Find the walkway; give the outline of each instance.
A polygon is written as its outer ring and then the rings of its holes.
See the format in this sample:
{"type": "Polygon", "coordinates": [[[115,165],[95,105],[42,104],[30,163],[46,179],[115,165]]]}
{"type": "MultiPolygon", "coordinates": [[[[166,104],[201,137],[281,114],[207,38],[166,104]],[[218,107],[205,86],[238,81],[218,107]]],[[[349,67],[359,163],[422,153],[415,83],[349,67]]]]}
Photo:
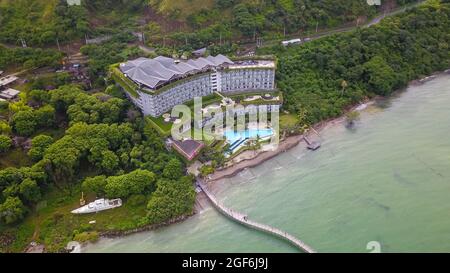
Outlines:
{"type": "Polygon", "coordinates": [[[199,179],[196,184],[201,188],[208,198],[212,203],[220,212],[239,223],[247,226],[279,237],[286,240],[301,250],[307,253],[316,253],[313,249],[297,238],[290,234],[279,229],[255,222],[248,219],[247,215],[238,212],[226,207],[218,201],[215,197],[207,188],[207,186],[202,183],[199,179]]]}

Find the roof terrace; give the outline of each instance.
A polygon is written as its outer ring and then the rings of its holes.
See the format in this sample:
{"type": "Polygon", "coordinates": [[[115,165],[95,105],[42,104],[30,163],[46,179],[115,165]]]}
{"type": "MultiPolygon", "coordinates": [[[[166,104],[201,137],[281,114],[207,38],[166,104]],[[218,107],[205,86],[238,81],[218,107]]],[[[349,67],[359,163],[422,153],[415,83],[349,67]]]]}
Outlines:
{"type": "Polygon", "coordinates": [[[143,85],[153,90],[160,88],[166,84],[186,77],[192,75],[202,73],[221,66],[233,64],[231,60],[221,54],[214,57],[210,56],[203,58],[184,60],[179,60],[161,56],[159,56],[153,59],[144,58],[140,58],[120,64],[120,69],[126,76],[139,85],[143,85]]]}

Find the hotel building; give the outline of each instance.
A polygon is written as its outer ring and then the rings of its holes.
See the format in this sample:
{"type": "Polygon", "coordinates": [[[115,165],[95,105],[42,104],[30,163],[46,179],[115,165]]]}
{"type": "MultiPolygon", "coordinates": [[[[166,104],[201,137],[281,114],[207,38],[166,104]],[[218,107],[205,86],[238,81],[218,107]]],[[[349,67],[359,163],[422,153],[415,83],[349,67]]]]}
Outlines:
{"type": "Polygon", "coordinates": [[[276,90],[275,81],[275,73],[276,65],[274,60],[249,60],[233,61],[222,55],[186,60],[181,60],[160,56],[152,59],[140,58],[126,62],[112,68],[113,79],[125,90],[128,96],[139,109],[146,115],[157,117],[170,111],[175,106],[192,100],[196,97],[203,97],[218,92],[224,95],[233,94],[259,92],[270,92],[276,90]]]}

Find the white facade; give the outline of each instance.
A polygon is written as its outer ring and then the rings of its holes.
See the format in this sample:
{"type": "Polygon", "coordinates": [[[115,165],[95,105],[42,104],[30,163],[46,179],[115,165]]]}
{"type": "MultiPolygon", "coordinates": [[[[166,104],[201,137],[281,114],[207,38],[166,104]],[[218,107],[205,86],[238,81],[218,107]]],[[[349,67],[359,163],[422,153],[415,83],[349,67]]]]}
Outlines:
{"type": "Polygon", "coordinates": [[[174,106],[182,104],[192,100],[196,97],[203,97],[211,94],[215,92],[220,92],[226,95],[228,93],[242,93],[259,91],[264,92],[275,91],[275,61],[246,61],[229,65],[214,67],[195,75],[190,75],[186,77],[155,90],[143,87],[135,89],[140,97],[128,96],[139,109],[146,115],[157,117],[170,111],[174,106]]]}

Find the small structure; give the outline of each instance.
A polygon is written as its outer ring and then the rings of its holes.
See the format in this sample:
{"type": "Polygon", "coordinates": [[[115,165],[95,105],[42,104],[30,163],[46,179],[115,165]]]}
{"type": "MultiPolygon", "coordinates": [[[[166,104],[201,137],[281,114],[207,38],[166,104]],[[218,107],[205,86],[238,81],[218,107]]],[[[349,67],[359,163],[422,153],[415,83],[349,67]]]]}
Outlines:
{"type": "Polygon", "coordinates": [[[113,200],[105,199],[99,199],[92,202],[87,205],[71,211],[71,213],[76,214],[86,214],[91,213],[98,212],[111,209],[122,206],[122,201],[119,197],[119,199],[111,199],[113,200]]]}
{"type": "Polygon", "coordinates": [[[303,43],[301,42],[303,41],[299,38],[290,40],[284,41],[282,41],[282,45],[285,46],[299,44],[303,43]]]}
{"type": "Polygon", "coordinates": [[[205,145],[201,142],[190,139],[186,139],[181,141],[177,140],[171,140],[172,147],[179,153],[188,160],[190,161],[194,159],[199,153],[204,146],[205,145]]]}
{"type": "Polygon", "coordinates": [[[69,6],[78,5],[78,6],[81,5],[81,0],[67,0],[67,3],[69,6]]]}
{"type": "Polygon", "coordinates": [[[18,80],[18,77],[14,76],[5,76],[7,77],[0,78],[0,88],[3,87],[5,87],[10,84],[18,80]]]}
{"type": "Polygon", "coordinates": [[[304,135],[304,139],[308,146],[307,147],[308,149],[313,151],[317,150],[321,147],[321,143],[317,141],[311,141],[305,136],[304,135]]]}
{"type": "Polygon", "coordinates": [[[86,202],[84,198],[84,192],[82,192],[82,195],[80,201],[80,206],[84,206],[86,202]]]}
{"type": "Polygon", "coordinates": [[[16,98],[20,93],[20,92],[21,91],[9,88],[0,92],[0,98],[7,100],[12,100],[16,98]]]}

